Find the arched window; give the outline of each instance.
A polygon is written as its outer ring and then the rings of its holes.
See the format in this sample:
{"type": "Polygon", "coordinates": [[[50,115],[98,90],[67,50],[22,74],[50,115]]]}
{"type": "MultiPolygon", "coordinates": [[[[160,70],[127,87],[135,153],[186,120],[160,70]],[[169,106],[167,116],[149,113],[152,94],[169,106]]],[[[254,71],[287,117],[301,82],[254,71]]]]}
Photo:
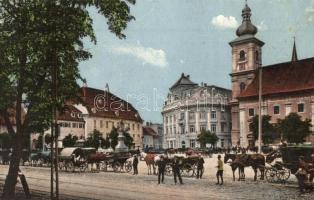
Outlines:
{"type": "Polygon", "coordinates": [[[244,61],[246,58],[246,54],[244,50],[241,50],[239,55],[239,59],[240,61],[244,61]]]}
{"type": "Polygon", "coordinates": [[[240,92],[243,92],[245,89],[245,85],[246,87],[245,83],[241,82],[240,85],[240,92]]]}

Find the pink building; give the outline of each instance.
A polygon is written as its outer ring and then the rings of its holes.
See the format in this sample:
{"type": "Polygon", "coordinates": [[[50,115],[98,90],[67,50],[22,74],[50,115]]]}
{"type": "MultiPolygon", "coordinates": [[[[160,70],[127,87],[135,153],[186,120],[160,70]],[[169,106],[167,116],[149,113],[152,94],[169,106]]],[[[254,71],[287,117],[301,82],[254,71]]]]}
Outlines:
{"type": "MultiPolygon", "coordinates": [[[[262,115],[271,115],[273,124],[279,119],[283,119],[287,115],[292,112],[298,113],[304,119],[311,119],[313,125],[314,117],[314,57],[298,61],[295,43],[293,48],[291,61],[283,63],[274,64],[269,66],[262,66],[262,47],[264,43],[255,37],[257,29],[251,22],[251,9],[246,5],[242,12],[243,21],[236,33],[238,37],[229,43],[232,48],[232,71],[230,75],[232,83],[232,101],[230,102],[232,115],[232,144],[244,146],[254,145],[254,139],[249,130],[249,120],[256,114],[258,114],[258,91],[259,87],[258,72],[258,68],[262,67],[262,115]]],[[[306,141],[314,143],[314,136],[309,136],[306,141]]]]}

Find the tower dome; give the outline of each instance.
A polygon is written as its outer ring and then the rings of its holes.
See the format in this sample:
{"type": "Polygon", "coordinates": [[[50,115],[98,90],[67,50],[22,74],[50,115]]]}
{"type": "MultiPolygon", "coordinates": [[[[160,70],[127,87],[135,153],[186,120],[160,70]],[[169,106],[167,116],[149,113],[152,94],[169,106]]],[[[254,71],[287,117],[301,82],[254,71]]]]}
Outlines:
{"type": "Polygon", "coordinates": [[[256,34],[258,30],[257,27],[252,24],[250,19],[251,15],[251,11],[250,7],[246,4],[242,11],[242,19],[243,17],[242,23],[238,28],[236,31],[237,36],[239,36],[239,37],[246,34],[254,35],[256,34]]]}

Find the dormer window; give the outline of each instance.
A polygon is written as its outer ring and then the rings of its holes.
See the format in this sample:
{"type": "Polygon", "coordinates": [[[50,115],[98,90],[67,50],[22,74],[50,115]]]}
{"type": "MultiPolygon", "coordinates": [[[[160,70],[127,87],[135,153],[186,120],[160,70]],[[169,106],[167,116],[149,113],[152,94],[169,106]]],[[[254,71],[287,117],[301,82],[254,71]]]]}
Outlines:
{"type": "Polygon", "coordinates": [[[246,59],[246,54],[244,50],[241,50],[239,56],[239,61],[245,61],[246,59]]]}

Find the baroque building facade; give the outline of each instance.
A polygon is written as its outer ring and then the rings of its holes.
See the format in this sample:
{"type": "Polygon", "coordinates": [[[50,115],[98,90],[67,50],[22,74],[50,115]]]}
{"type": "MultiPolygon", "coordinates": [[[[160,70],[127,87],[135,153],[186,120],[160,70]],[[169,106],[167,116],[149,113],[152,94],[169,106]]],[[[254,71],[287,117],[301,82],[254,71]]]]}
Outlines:
{"type": "MultiPolygon", "coordinates": [[[[311,119],[313,125],[314,119],[314,58],[298,60],[295,42],[292,51],[292,57],[291,61],[269,65],[270,66],[262,66],[262,47],[265,43],[254,36],[258,31],[251,21],[251,10],[247,4],[242,11],[242,16],[243,20],[236,32],[237,38],[229,43],[232,49],[232,70],[230,75],[232,84],[232,100],[230,101],[232,121],[232,127],[231,136],[233,145],[239,145],[245,147],[254,145],[256,139],[250,131],[249,126],[250,120],[254,115],[258,114],[259,108],[258,93],[259,95],[259,68],[262,73],[262,88],[261,92],[262,96],[262,102],[261,111],[262,115],[267,115],[271,116],[271,123],[276,123],[278,119],[282,119],[290,113],[294,112],[300,115],[304,119],[311,119]]],[[[311,136],[305,139],[313,144],[314,137],[311,136]]]]}
{"type": "Polygon", "coordinates": [[[231,145],[230,131],[231,129],[231,121],[230,110],[228,103],[231,98],[231,91],[227,89],[202,83],[199,85],[191,81],[189,75],[182,74],[179,79],[171,88],[162,110],[164,135],[163,143],[163,148],[191,148],[200,147],[197,137],[201,132],[203,130],[209,130],[217,135],[219,139],[217,146],[220,147],[227,147],[231,145]]]}

